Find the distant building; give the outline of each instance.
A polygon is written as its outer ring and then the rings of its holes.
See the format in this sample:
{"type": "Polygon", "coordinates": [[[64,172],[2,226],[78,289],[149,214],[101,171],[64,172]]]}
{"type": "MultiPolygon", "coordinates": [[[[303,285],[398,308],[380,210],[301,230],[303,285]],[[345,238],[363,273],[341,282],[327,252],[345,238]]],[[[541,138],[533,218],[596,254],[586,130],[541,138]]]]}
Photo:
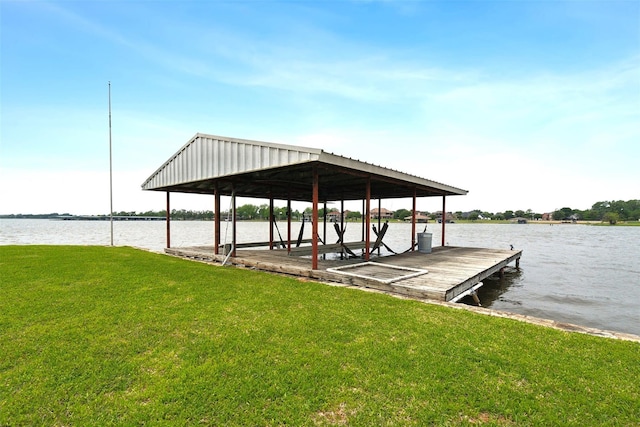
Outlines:
{"type": "Polygon", "coordinates": [[[492,220],[490,219],[492,218],[483,216],[482,213],[481,213],[477,211],[468,211],[470,212],[465,212],[461,213],[461,218],[466,220],[473,217],[473,214],[477,214],[477,218],[475,219],[484,220],[492,220]]]}
{"type": "MultiPolygon", "coordinates": [[[[427,223],[429,219],[430,218],[426,215],[422,213],[418,212],[415,217],[416,223],[427,223]]],[[[412,216],[406,216],[403,220],[406,222],[408,222],[412,221],[412,216]]]]}
{"type": "Polygon", "coordinates": [[[384,208],[378,209],[379,208],[375,208],[370,210],[370,218],[373,219],[389,219],[393,218],[393,211],[390,211],[384,208]]]}
{"type": "MultiPolygon", "coordinates": [[[[453,223],[458,218],[451,212],[447,212],[445,216],[445,222],[448,223],[453,223]]],[[[442,223],[442,211],[438,211],[437,213],[436,211],[437,221],[438,223],[442,223]]]]}
{"type": "Polygon", "coordinates": [[[333,210],[327,213],[326,216],[327,217],[327,221],[332,222],[339,222],[340,220],[341,215],[339,210],[335,209],[333,209],[333,210]]]}

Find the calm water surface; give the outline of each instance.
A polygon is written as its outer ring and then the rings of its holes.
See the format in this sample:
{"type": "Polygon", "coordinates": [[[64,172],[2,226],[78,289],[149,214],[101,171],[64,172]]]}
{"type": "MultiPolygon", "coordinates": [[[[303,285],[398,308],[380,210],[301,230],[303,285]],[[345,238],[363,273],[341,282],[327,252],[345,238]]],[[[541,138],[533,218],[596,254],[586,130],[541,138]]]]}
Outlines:
{"type": "MultiPolygon", "coordinates": [[[[496,309],[610,330],[640,334],[640,227],[600,227],[568,224],[560,225],[449,224],[446,233],[446,245],[508,249],[512,245],[523,252],[519,270],[501,279],[487,280],[479,293],[483,305],[496,309]]],[[[110,244],[110,224],[102,221],[68,221],[17,219],[0,219],[0,245],[15,244],[61,244],[106,245],[110,244]]],[[[139,247],[161,252],[165,246],[166,222],[114,222],[114,244],[139,247]]],[[[213,223],[173,221],[171,225],[171,243],[173,247],[199,245],[211,245],[213,240],[213,223]]],[[[397,253],[410,247],[411,225],[392,223],[384,240],[397,253]]],[[[268,241],[268,223],[240,222],[238,226],[238,242],[268,241]]],[[[362,230],[360,223],[348,223],[347,228],[347,240],[361,240],[362,230]]],[[[428,224],[427,231],[433,233],[434,246],[441,243],[440,225],[428,224]]],[[[231,227],[222,223],[222,240],[231,241],[231,227]]],[[[327,231],[327,241],[334,242],[337,236],[331,226],[327,231]]],[[[286,223],[279,223],[279,232],[286,240],[286,223]]],[[[293,223],[292,235],[297,237],[301,223],[293,223]]],[[[304,235],[309,239],[311,226],[307,224],[304,235]]],[[[425,225],[417,225],[417,231],[423,231],[425,225]]],[[[320,235],[324,234],[320,223],[320,235]]]]}

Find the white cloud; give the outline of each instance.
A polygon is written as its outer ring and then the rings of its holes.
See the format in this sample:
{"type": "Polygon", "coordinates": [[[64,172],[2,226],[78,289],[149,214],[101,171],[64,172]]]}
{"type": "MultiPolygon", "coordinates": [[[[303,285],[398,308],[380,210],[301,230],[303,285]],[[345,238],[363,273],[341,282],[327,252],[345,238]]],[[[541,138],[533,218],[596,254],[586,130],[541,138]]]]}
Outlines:
{"type": "MultiPolygon", "coordinates": [[[[117,53],[133,53],[147,60],[137,64],[143,75],[115,88],[114,119],[115,210],[163,209],[163,195],[141,192],[140,183],[197,131],[315,147],[470,190],[469,196],[452,199],[452,206],[490,210],[519,209],[549,210],[562,205],[584,208],[601,199],[637,197],[640,126],[640,56],[636,56],[577,72],[531,66],[509,68],[509,59],[500,55],[464,68],[448,62],[433,62],[420,43],[388,44],[332,29],[340,27],[330,20],[314,20],[315,15],[288,13],[267,22],[254,10],[246,11],[255,22],[271,31],[263,38],[255,28],[239,28],[221,21],[207,27],[158,12],[149,21],[161,30],[152,34],[98,17],[95,9],[49,3],[59,24],[74,26],[78,35],[109,42],[117,53]],[[165,99],[160,107],[142,102],[158,85],[134,86],[150,76],[174,90],[152,99],[165,99]],[[505,74],[495,74],[492,58],[506,64],[505,74]],[[129,95],[130,105],[117,104],[129,95]],[[131,92],[120,98],[119,90],[131,92]]],[[[103,92],[83,93],[72,108],[43,104],[21,108],[16,102],[2,112],[3,165],[9,172],[1,181],[2,208],[36,212],[42,209],[88,213],[106,212],[107,152],[106,81],[103,92]],[[25,186],[13,188],[17,178],[25,186]],[[104,99],[103,109],[94,99],[104,99]]],[[[187,208],[210,205],[207,197],[175,198],[187,208]]],[[[102,76],[85,76],[90,85],[102,76]]],[[[137,4],[136,14],[149,7],[137,4]]]]}

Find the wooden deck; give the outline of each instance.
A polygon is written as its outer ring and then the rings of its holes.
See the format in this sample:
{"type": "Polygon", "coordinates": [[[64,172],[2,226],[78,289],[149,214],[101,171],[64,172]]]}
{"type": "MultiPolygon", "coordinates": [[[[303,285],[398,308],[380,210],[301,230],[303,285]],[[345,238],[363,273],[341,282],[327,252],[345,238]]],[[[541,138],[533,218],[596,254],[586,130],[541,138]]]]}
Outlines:
{"type": "MultiPolygon", "coordinates": [[[[480,248],[448,247],[435,247],[431,253],[409,252],[403,254],[370,258],[372,263],[366,264],[363,259],[327,260],[319,259],[318,270],[311,270],[311,259],[307,257],[289,256],[286,250],[259,250],[237,249],[236,257],[228,259],[228,263],[255,268],[261,270],[304,277],[323,281],[336,282],[376,289],[420,299],[431,299],[443,301],[449,301],[468,291],[480,282],[513,262],[517,265],[522,254],[521,250],[516,251],[480,248]]],[[[166,253],[177,256],[208,261],[223,262],[226,256],[213,254],[213,246],[200,246],[164,249],[166,253]]]]}

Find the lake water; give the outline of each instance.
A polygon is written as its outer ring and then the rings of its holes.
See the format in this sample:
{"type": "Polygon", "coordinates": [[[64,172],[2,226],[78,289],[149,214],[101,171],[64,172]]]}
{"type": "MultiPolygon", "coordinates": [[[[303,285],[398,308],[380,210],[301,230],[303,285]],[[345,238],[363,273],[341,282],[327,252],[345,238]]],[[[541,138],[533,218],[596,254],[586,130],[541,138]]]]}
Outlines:
{"type": "MultiPolygon", "coordinates": [[[[640,335],[640,227],[600,227],[570,224],[556,225],[528,224],[448,224],[446,232],[446,245],[508,249],[512,245],[523,252],[519,271],[506,275],[504,279],[487,280],[480,292],[480,299],[485,307],[592,327],[640,335]]],[[[0,219],[0,245],[57,244],[110,245],[110,224],[106,221],[68,221],[17,219],[0,219]]],[[[162,221],[114,221],[114,244],[139,247],[162,253],[165,246],[166,224],[162,221]]],[[[201,245],[213,245],[213,222],[195,221],[172,221],[171,226],[171,247],[201,245]]],[[[410,247],[411,224],[391,223],[384,242],[398,253],[410,247]]],[[[269,235],[267,223],[238,222],[238,242],[267,241],[269,235]]],[[[360,223],[348,223],[346,241],[360,240],[363,231],[360,223]]],[[[441,243],[441,227],[436,224],[428,224],[427,231],[433,233],[434,247],[441,243]]],[[[222,241],[231,241],[231,228],[229,223],[222,223],[222,241]]],[[[327,230],[327,241],[335,242],[337,236],[332,227],[327,230]]],[[[301,223],[293,223],[292,229],[293,240],[297,237],[301,223]]],[[[280,222],[278,231],[286,240],[286,223],[280,222]]],[[[310,238],[310,224],[306,225],[304,236],[310,238]]],[[[418,224],[417,232],[424,231],[424,224],[418,224]]]]}

